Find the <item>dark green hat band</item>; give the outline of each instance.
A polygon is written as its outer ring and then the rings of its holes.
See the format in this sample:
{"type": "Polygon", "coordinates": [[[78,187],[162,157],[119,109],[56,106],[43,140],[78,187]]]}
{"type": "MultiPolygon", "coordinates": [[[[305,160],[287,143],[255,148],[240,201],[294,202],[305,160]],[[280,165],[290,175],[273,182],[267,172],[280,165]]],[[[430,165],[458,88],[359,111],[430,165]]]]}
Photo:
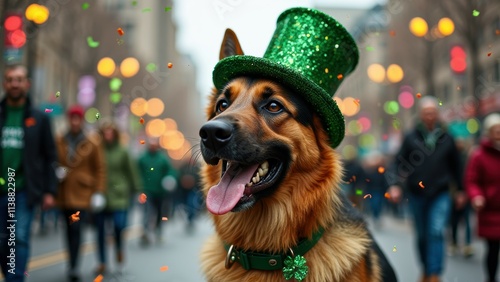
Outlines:
{"type": "Polygon", "coordinates": [[[353,71],[358,61],[358,50],[353,39],[341,25],[329,16],[316,10],[303,8],[293,8],[282,13],[278,19],[276,30],[263,58],[243,55],[227,57],[219,62],[215,67],[213,73],[213,81],[216,88],[220,90],[232,79],[241,76],[247,76],[268,78],[282,84],[304,98],[319,115],[329,136],[331,147],[338,147],[344,136],[345,126],[343,117],[336,103],[332,98],[335,92],[344,78],[353,71]]]}

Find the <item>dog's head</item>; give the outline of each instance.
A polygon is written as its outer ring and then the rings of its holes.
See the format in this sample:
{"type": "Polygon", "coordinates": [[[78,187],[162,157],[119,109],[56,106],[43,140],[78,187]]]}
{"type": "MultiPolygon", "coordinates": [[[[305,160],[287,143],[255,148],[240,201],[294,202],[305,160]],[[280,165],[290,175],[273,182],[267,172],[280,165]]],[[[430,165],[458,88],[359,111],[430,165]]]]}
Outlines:
{"type": "MultiPolygon", "coordinates": [[[[209,172],[205,174],[205,181],[209,189],[207,195],[207,208],[214,214],[224,214],[231,211],[236,212],[248,209],[261,199],[273,196],[287,176],[297,172],[306,173],[315,169],[315,165],[321,157],[322,144],[328,149],[328,138],[322,127],[321,122],[303,99],[289,90],[278,82],[256,77],[239,77],[232,80],[220,91],[214,90],[207,108],[208,121],[200,128],[201,152],[204,159],[211,166],[206,168],[209,172]]],[[[225,35],[221,49],[220,57],[244,54],[234,33],[228,29],[225,35]]]]}

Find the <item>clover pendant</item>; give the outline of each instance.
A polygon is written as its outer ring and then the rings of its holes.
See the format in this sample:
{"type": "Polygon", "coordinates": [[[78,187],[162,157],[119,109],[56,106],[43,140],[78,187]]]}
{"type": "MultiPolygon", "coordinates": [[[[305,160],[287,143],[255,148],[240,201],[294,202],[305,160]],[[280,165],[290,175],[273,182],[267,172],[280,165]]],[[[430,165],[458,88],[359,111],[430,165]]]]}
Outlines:
{"type": "Polygon", "coordinates": [[[290,279],[294,278],[298,281],[302,281],[306,276],[308,272],[308,267],[306,264],[306,260],[303,256],[299,255],[298,255],[294,257],[288,256],[287,257],[284,262],[285,266],[283,268],[283,273],[286,280],[290,280],[290,279]]]}

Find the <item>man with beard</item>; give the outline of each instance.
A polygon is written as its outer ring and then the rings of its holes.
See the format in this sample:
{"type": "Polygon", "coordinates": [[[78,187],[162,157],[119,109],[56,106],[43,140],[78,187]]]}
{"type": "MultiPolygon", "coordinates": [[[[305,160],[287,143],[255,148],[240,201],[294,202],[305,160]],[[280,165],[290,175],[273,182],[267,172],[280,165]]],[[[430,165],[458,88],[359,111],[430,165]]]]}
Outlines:
{"type": "Polygon", "coordinates": [[[7,66],[4,73],[3,86],[5,97],[0,103],[0,195],[0,263],[3,274],[7,282],[13,282],[24,281],[27,262],[29,257],[31,225],[34,206],[41,204],[44,209],[54,206],[54,198],[57,182],[54,169],[56,158],[55,142],[52,133],[49,117],[41,111],[31,107],[30,99],[27,94],[30,84],[27,74],[27,69],[21,65],[7,66]]]}

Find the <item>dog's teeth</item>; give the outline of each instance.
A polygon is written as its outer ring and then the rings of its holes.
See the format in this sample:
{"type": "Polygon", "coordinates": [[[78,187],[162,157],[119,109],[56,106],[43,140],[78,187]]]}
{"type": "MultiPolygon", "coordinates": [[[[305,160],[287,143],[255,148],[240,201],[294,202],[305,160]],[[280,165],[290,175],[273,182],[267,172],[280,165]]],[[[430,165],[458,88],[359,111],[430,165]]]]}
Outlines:
{"type": "Polygon", "coordinates": [[[258,173],[260,176],[264,176],[265,174],[264,170],[261,168],[258,169],[258,173]]]}
{"type": "Polygon", "coordinates": [[[267,169],[269,166],[269,165],[268,161],[266,161],[259,166],[263,169],[267,169]]]}
{"type": "Polygon", "coordinates": [[[249,184],[248,182],[246,186],[249,187],[253,185],[253,182],[249,182],[249,184]]]}
{"type": "Polygon", "coordinates": [[[260,176],[257,174],[255,177],[256,181],[253,181],[256,183],[260,181],[260,176]]]}
{"type": "Polygon", "coordinates": [[[256,177],[253,177],[252,180],[253,183],[257,183],[256,177]]]}

